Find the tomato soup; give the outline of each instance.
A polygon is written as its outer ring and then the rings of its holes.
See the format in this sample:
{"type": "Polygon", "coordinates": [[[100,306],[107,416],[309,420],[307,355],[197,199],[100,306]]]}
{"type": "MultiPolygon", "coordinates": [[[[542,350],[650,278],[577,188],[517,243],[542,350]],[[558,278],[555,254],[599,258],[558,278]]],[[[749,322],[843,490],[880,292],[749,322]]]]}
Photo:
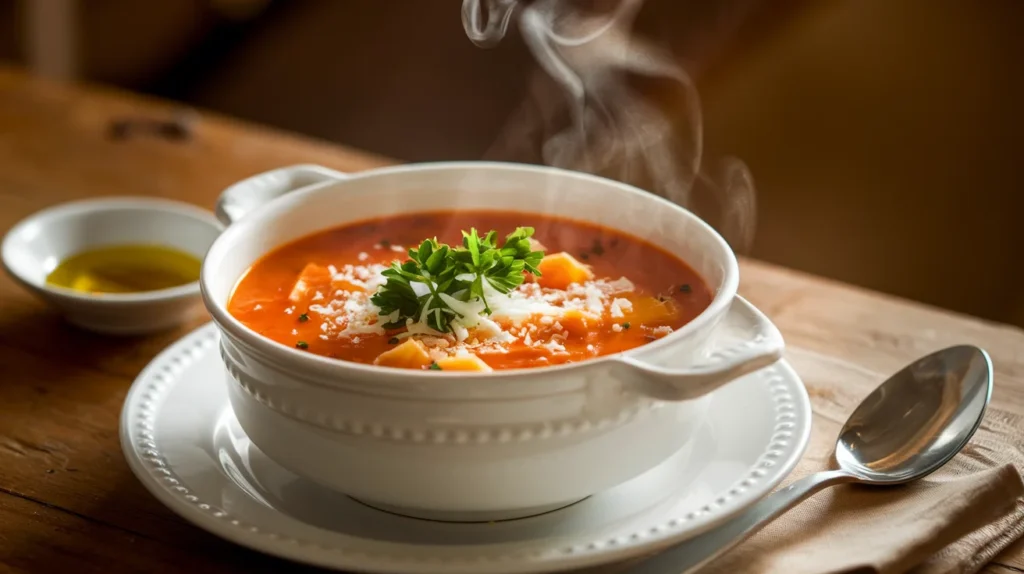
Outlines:
{"type": "Polygon", "coordinates": [[[246,326],[275,341],[310,353],[348,361],[392,367],[432,370],[493,370],[550,366],[625,351],[664,337],[693,319],[709,306],[714,294],[698,274],[684,262],[653,245],[620,232],[584,222],[528,213],[477,211],[460,211],[403,215],[365,221],[316,233],[278,248],[258,260],[237,283],[228,305],[229,312],[246,326]]]}

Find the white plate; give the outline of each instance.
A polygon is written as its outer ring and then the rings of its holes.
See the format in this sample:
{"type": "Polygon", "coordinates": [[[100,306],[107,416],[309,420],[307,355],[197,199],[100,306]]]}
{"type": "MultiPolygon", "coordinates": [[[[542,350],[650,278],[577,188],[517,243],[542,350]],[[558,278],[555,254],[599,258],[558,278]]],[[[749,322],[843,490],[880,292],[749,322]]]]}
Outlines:
{"type": "Polygon", "coordinates": [[[217,333],[212,324],[199,328],[161,353],[142,371],[127,395],[121,422],[122,449],[134,473],[159,500],[187,520],[225,539],[266,553],[324,567],[373,572],[498,574],[556,571],[614,562],[646,554],[693,536],[727,520],[769,492],[791,471],[806,447],[812,425],[808,394],[797,374],[784,361],[736,381],[714,393],[706,422],[691,445],[665,464],[637,478],[564,509],[529,518],[498,523],[454,524],[412,519],[376,510],[289,473],[262,454],[242,432],[228,404],[221,360],[216,350],[217,333]]]}

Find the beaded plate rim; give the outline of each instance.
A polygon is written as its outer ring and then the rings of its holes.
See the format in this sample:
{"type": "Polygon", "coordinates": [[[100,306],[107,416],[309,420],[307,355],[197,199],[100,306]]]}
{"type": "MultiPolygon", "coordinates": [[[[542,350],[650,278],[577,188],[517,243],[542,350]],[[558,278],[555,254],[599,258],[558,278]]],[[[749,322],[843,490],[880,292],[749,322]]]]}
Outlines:
{"type": "MultiPolygon", "coordinates": [[[[142,370],[127,393],[121,415],[120,433],[123,453],[133,473],[156,498],[179,515],[205,530],[251,549],[304,563],[326,567],[377,572],[453,573],[544,572],[579,568],[614,562],[670,545],[713,527],[757,500],[722,514],[731,501],[756,485],[764,485],[764,496],[790,473],[806,449],[811,429],[811,411],[808,393],[801,379],[785,360],[759,371],[774,402],[774,431],[768,445],[741,480],[729,486],[711,503],[694,512],[631,533],[568,545],[550,545],[532,550],[501,553],[467,553],[465,548],[389,543],[386,552],[366,550],[367,540],[340,534],[336,537],[350,539],[351,544],[327,544],[301,539],[246,523],[218,506],[197,497],[167,463],[154,434],[161,405],[177,381],[177,376],[190,364],[216,349],[220,334],[212,322],[198,327],[162,351],[142,370]],[[680,536],[680,527],[698,518],[705,518],[702,528],[680,536]]],[[[539,541],[515,546],[543,546],[539,541]]]]}

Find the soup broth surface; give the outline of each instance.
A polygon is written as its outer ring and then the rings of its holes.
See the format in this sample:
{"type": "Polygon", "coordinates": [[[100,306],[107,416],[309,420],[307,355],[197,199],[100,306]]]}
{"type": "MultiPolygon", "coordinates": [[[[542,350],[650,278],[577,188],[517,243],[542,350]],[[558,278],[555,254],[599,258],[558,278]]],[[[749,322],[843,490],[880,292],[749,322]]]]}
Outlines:
{"type": "Polygon", "coordinates": [[[683,261],[653,245],[620,232],[584,222],[528,213],[464,211],[402,215],[367,221],[318,232],[277,248],[256,262],[238,282],[227,306],[230,313],[252,330],[279,343],[327,357],[367,364],[431,370],[490,370],[549,366],[625,351],[664,337],[698,316],[710,303],[713,293],[699,275],[683,261]],[[380,273],[394,262],[409,260],[408,250],[430,237],[454,247],[463,245],[462,232],[475,228],[481,236],[495,229],[499,248],[517,227],[533,227],[534,250],[543,251],[539,277],[527,272],[523,283],[508,293],[485,295],[491,311],[466,321],[470,328],[453,327],[447,332],[425,329],[423,321],[385,329],[389,321],[369,299],[387,281],[380,273]]]}

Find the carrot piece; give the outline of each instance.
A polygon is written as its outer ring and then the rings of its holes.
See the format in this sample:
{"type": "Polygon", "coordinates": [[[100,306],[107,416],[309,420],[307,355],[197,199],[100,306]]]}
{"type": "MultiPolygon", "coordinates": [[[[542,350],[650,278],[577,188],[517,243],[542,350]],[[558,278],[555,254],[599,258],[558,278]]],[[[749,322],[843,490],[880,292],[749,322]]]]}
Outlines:
{"type": "Polygon", "coordinates": [[[455,356],[442,358],[437,361],[437,365],[443,371],[479,371],[488,372],[494,370],[476,355],[465,355],[463,356],[455,356]]]}
{"type": "Polygon", "coordinates": [[[581,263],[568,253],[560,252],[544,256],[538,266],[541,275],[538,279],[538,283],[544,287],[556,289],[564,289],[573,283],[580,283],[593,278],[593,273],[587,265],[581,263]]]}
{"type": "Polygon", "coordinates": [[[426,348],[420,341],[409,339],[397,346],[382,353],[375,358],[374,365],[383,366],[412,369],[419,369],[428,366],[432,363],[431,359],[426,348]]]}

